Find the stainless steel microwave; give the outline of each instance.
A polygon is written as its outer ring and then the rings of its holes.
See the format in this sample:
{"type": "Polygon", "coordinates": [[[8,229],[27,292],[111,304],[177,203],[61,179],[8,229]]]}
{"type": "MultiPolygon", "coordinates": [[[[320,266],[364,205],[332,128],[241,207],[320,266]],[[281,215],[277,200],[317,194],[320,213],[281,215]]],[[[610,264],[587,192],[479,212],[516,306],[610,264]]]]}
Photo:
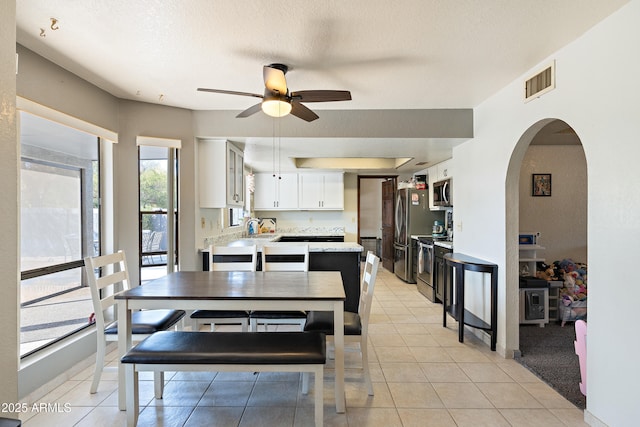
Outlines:
{"type": "Polygon", "coordinates": [[[433,205],[446,207],[453,206],[452,201],[452,179],[448,179],[442,181],[434,182],[432,186],[433,200],[433,205]]]}

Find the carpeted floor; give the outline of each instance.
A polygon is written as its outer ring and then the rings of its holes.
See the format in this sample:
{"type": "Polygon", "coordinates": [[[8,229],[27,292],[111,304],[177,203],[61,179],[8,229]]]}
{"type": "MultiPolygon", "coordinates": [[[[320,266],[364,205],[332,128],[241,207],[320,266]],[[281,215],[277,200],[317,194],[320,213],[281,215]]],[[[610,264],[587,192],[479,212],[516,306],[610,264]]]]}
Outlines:
{"type": "Polygon", "coordinates": [[[567,323],[563,328],[556,322],[551,322],[541,329],[538,325],[520,325],[520,344],[521,356],[517,361],[534,373],[580,409],[586,409],[586,399],[579,390],[580,375],[579,362],[574,350],[575,331],[573,322],[567,323]]]}

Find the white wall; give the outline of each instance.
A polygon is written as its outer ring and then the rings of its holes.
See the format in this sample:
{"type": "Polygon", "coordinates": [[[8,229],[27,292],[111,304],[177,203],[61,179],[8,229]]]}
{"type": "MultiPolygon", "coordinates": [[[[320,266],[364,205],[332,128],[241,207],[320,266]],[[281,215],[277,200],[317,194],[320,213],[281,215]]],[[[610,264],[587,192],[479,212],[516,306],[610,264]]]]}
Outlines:
{"type": "Polygon", "coordinates": [[[475,109],[475,135],[473,140],[454,149],[454,167],[456,171],[456,250],[496,262],[499,266],[499,313],[498,338],[500,350],[507,353],[517,348],[517,281],[518,183],[521,163],[532,136],[549,118],[561,118],[575,130],[583,145],[587,162],[588,180],[588,244],[589,284],[588,393],[586,417],[589,422],[618,426],[635,425],[640,417],[640,407],[637,402],[638,371],[636,357],[640,350],[636,337],[637,311],[640,290],[627,267],[637,262],[637,242],[640,237],[640,193],[636,188],[640,178],[637,160],[640,156],[640,122],[637,118],[638,107],[637,96],[640,91],[640,61],[634,52],[640,44],[640,1],[634,0],[573,43],[565,47],[550,58],[556,60],[557,89],[525,105],[522,100],[524,77],[542,68],[536,66],[475,109]]]}
{"type": "Polygon", "coordinates": [[[381,230],[382,224],[382,179],[376,178],[360,179],[360,237],[373,237],[382,238],[381,230]]]}
{"type": "Polygon", "coordinates": [[[577,262],[586,262],[587,258],[587,172],[584,151],[581,145],[564,145],[560,146],[544,145],[531,145],[526,152],[520,172],[519,199],[519,208],[520,232],[541,232],[538,243],[546,248],[537,254],[545,258],[547,264],[566,258],[570,258],[577,262]],[[532,197],[532,177],[533,173],[551,173],[552,192],[550,197],[532,197]]]}

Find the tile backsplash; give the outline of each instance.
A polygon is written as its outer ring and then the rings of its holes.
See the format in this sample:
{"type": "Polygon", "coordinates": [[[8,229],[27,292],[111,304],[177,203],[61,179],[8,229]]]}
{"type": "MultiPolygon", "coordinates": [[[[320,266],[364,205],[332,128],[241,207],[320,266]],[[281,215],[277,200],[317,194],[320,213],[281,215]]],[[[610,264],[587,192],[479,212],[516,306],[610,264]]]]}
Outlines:
{"type": "MultiPolygon", "coordinates": [[[[328,236],[345,235],[345,227],[331,227],[321,226],[319,227],[278,227],[275,235],[323,235],[328,236]]],[[[203,242],[203,248],[207,248],[211,245],[223,245],[234,240],[242,239],[246,237],[245,231],[240,228],[226,229],[222,234],[206,237],[203,242]]]]}

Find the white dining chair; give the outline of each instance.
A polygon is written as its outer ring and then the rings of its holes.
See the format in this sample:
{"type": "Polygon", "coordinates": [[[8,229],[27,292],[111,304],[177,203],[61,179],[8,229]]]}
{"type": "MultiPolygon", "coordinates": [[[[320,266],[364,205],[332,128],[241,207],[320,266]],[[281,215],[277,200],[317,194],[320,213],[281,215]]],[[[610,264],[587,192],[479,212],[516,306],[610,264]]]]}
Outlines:
{"type": "MultiPolygon", "coordinates": [[[[107,342],[118,341],[118,326],[116,318],[116,301],[114,297],[116,293],[130,288],[130,282],[124,250],[112,254],[93,257],[84,258],[85,270],[92,298],[97,336],[96,363],[90,393],[96,393],[103,370],[109,368],[104,366],[107,342]]],[[[133,341],[140,341],[157,331],[166,330],[179,325],[179,321],[185,316],[185,310],[159,309],[138,311],[132,312],[131,327],[133,341]]],[[[164,379],[161,372],[155,378],[155,385],[156,397],[161,397],[164,379]]]]}
{"type": "MultiPolygon", "coordinates": [[[[257,245],[233,247],[229,246],[210,246],[210,271],[256,271],[257,259],[257,245]]],[[[241,310],[195,310],[191,315],[193,331],[198,331],[201,323],[210,323],[211,331],[215,331],[216,325],[225,324],[240,324],[243,332],[247,332],[249,321],[249,312],[241,310]]]]}
{"type": "MultiPolygon", "coordinates": [[[[262,249],[262,271],[266,273],[274,271],[305,272],[309,271],[309,245],[265,245],[262,249]]],[[[260,311],[252,311],[250,315],[250,330],[255,332],[262,323],[267,331],[269,325],[298,325],[302,331],[308,314],[304,311],[260,311]]]]}
{"type": "MultiPolygon", "coordinates": [[[[357,313],[344,311],[344,339],[345,343],[354,342],[358,344],[358,349],[361,355],[363,372],[365,381],[369,395],[374,395],[369,369],[368,355],[367,348],[368,326],[376,278],[380,260],[372,251],[368,251],[362,277],[360,300],[357,313]]],[[[334,321],[332,312],[320,311],[310,311],[307,316],[307,320],[303,330],[308,331],[319,331],[325,333],[328,341],[332,341],[334,332],[334,321]]]]}

